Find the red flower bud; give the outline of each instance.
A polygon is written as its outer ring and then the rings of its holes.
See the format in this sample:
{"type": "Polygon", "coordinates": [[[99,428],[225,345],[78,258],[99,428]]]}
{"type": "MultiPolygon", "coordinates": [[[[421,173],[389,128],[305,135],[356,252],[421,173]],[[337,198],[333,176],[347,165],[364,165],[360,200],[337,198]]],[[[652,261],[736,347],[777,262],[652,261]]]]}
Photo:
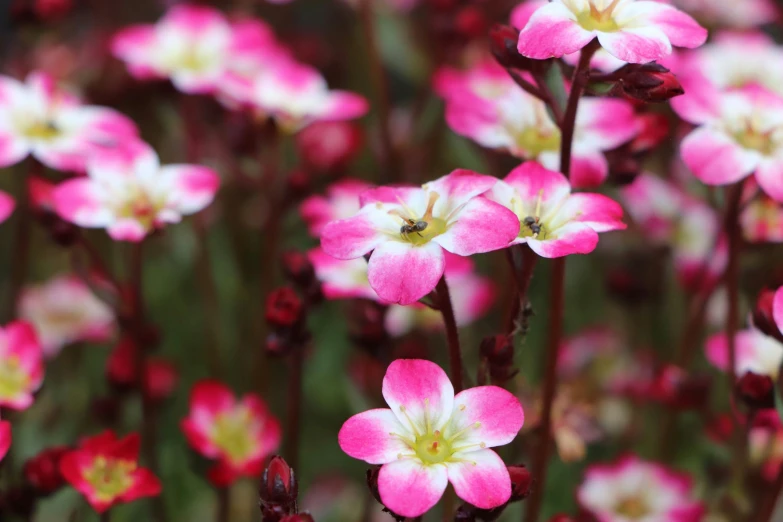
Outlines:
{"type": "Polygon", "coordinates": [[[456,13],[454,24],[457,32],[467,38],[478,38],[486,33],[488,22],[486,17],[480,9],[474,6],[467,6],[456,13]]]}
{"type": "Polygon", "coordinates": [[[684,94],[684,90],[674,74],[664,67],[655,63],[647,64],[628,64],[612,75],[619,77],[612,92],[621,94],[631,99],[649,103],[664,102],[674,97],[684,94]]]}
{"type": "Polygon", "coordinates": [[[364,144],[364,136],[362,128],[354,122],[318,122],[307,127],[297,134],[296,143],[299,153],[306,165],[317,171],[324,172],[334,172],[345,168],[361,151],[364,144]]]}
{"type": "MultiPolygon", "coordinates": [[[[262,508],[268,509],[279,508],[286,514],[288,514],[295,510],[298,493],[298,486],[294,471],[281,456],[275,456],[270,461],[268,466],[264,471],[259,492],[262,508]]],[[[278,509],[274,509],[275,513],[280,511],[278,509]]]]}
{"type": "Polygon", "coordinates": [[[161,359],[148,359],[146,363],[144,385],[144,395],[146,399],[155,402],[163,401],[169,397],[175,389],[179,378],[177,367],[168,361],[161,359]]]}
{"type": "Polygon", "coordinates": [[[517,47],[519,36],[519,31],[511,26],[499,24],[494,24],[489,32],[490,46],[490,50],[497,62],[504,67],[514,68],[524,70],[530,70],[533,61],[523,56],[518,52],[517,47]]]}
{"type": "Polygon", "coordinates": [[[496,336],[485,337],[480,344],[480,353],[482,358],[485,362],[492,382],[498,384],[506,382],[515,376],[518,370],[514,368],[514,347],[510,338],[505,335],[494,335],[496,336]]]}
{"type": "Polygon", "coordinates": [[[772,378],[766,375],[761,375],[751,372],[746,372],[738,381],[735,388],[735,392],[739,398],[751,409],[761,409],[774,408],[775,404],[774,393],[774,384],[772,378]]]}
{"type": "Polygon", "coordinates": [[[106,373],[107,379],[112,386],[119,391],[126,391],[135,387],[137,382],[136,359],[136,343],[129,337],[123,336],[119,341],[110,354],[106,364],[106,373]]]}
{"type": "Polygon", "coordinates": [[[753,323],[756,328],[765,334],[776,339],[783,341],[783,335],[780,329],[774,320],[773,311],[773,303],[775,294],[775,290],[763,289],[759,295],[753,313],[753,323]]]}
{"type": "Polygon", "coordinates": [[[45,450],[40,453],[26,462],[23,470],[24,476],[28,484],[34,488],[39,495],[48,495],[58,490],[64,485],[65,481],[60,471],[60,460],[64,454],[70,451],[70,448],[63,446],[57,446],[45,450]]]}
{"type": "Polygon", "coordinates": [[[295,325],[302,318],[303,310],[303,304],[301,299],[293,289],[289,287],[281,287],[271,292],[267,299],[266,306],[266,320],[272,327],[289,328],[295,325]]]}
{"type": "Polygon", "coordinates": [[[512,493],[510,502],[518,501],[524,499],[529,495],[532,483],[532,475],[523,464],[518,466],[508,466],[508,470],[512,485],[512,493]]]}

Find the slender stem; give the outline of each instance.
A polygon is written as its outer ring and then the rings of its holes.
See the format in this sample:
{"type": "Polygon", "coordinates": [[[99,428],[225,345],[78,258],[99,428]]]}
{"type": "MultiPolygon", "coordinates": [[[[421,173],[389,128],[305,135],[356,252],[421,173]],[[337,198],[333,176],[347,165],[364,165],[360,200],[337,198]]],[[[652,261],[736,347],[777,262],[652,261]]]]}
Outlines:
{"type": "Polygon", "coordinates": [[[37,174],[41,169],[41,165],[33,157],[27,160],[28,172],[19,177],[20,183],[16,213],[17,217],[17,228],[13,248],[13,255],[11,265],[10,287],[6,307],[3,313],[6,320],[10,320],[15,317],[17,304],[26,275],[29,262],[31,226],[32,217],[29,193],[27,183],[28,177],[37,174]]]}
{"type": "Polygon", "coordinates": [[[535,485],[528,500],[526,516],[525,521],[530,522],[537,522],[543,499],[544,488],[545,490],[551,441],[552,409],[557,390],[557,363],[562,334],[566,257],[553,260],[550,292],[551,300],[543,395],[542,402],[541,424],[539,428],[539,443],[533,455],[532,471],[535,485]]]}
{"type": "Polygon", "coordinates": [[[221,488],[217,488],[218,503],[216,517],[216,522],[229,522],[231,502],[231,491],[230,487],[223,487],[221,488]]]}
{"type": "Polygon", "coordinates": [[[535,97],[543,101],[548,101],[547,95],[538,87],[524,79],[522,76],[515,71],[507,67],[507,72],[517,85],[530,94],[535,97]]]}
{"type": "Polygon", "coordinates": [[[372,6],[374,0],[359,0],[359,14],[364,40],[364,45],[368,53],[370,77],[377,104],[380,129],[380,140],[382,151],[382,157],[379,162],[383,178],[381,182],[390,182],[390,174],[397,171],[398,160],[392,137],[390,112],[391,114],[391,105],[387,77],[383,65],[378,44],[377,31],[372,6]]]}
{"type": "Polygon", "coordinates": [[[288,396],[286,438],[286,459],[291,468],[298,472],[299,470],[299,457],[301,430],[302,388],[302,380],[304,361],[304,354],[305,346],[296,346],[290,356],[290,372],[288,380],[288,396]]]}
{"type": "Polygon", "coordinates": [[[443,318],[447,338],[451,373],[451,378],[456,394],[463,390],[463,368],[461,351],[458,330],[448,285],[444,275],[437,284],[436,290],[439,307],[443,318]]]}
{"type": "MultiPolygon", "coordinates": [[[[532,470],[535,486],[531,492],[525,517],[526,522],[537,522],[541,508],[546,481],[551,443],[552,409],[557,390],[557,364],[562,337],[566,261],[564,257],[553,260],[550,293],[550,311],[542,410],[539,443],[534,453],[532,470]]],[[[591,57],[599,47],[596,39],[582,49],[579,63],[573,74],[571,90],[563,119],[560,161],[561,171],[567,178],[570,174],[572,149],[578,105],[588,78],[591,57]]]]}
{"type": "Polygon", "coordinates": [[[515,245],[505,250],[507,259],[510,263],[517,290],[516,295],[512,303],[511,311],[507,317],[505,331],[510,337],[516,334],[518,327],[517,323],[521,311],[527,304],[527,296],[538,256],[526,245],[515,245]],[[521,252],[521,267],[518,268],[514,255],[514,251],[521,252]]]}
{"type": "Polygon", "coordinates": [[[111,510],[107,510],[101,514],[100,517],[100,522],[110,522],[112,517],[111,516],[111,510]]]}

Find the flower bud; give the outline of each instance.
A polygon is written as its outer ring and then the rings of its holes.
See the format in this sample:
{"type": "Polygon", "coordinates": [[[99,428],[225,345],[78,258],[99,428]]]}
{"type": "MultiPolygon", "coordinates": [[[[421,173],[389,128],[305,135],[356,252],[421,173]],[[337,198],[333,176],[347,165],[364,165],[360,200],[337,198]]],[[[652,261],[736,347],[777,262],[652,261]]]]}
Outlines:
{"type": "Polygon", "coordinates": [[[114,348],[108,358],[106,364],[106,377],[110,385],[118,391],[122,392],[135,388],[138,377],[136,367],[136,343],[128,336],[122,336],[114,348]]]}
{"type": "Polygon", "coordinates": [[[621,94],[631,99],[649,103],[665,102],[674,97],[684,94],[684,90],[674,74],[664,67],[654,62],[646,64],[628,64],[615,73],[619,78],[615,84],[612,93],[621,94]]]}
{"type": "Polygon", "coordinates": [[[294,471],[281,456],[275,456],[270,461],[263,474],[259,494],[262,506],[271,507],[280,507],[284,513],[289,514],[295,507],[298,494],[298,486],[294,471]]]}
{"type": "Polygon", "coordinates": [[[64,454],[71,450],[66,446],[58,446],[44,450],[34,457],[28,460],[24,465],[23,473],[27,483],[35,489],[38,494],[43,496],[51,494],[60,489],[64,485],[65,480],[60,471],[60,460],[64,454]]]}
{"type": "Polygon", "coordinates": [[[454,23],[456,31],[465,38],[477,38],[486,34],[488,21],[484,13],[478,7],[469,5],[458,11],[455,16],[454,23]]]}
{"type": "Polygon", "coordinates": [[[508,470],[512,485],[512,493],[509,502],[514,502],[525,499],[530,493],[532,482],[532,475],[523,464],[518,466],[508,466],[508,470]]]}
{"type": "Polygon", "coordinates": [[[774,408],[775,404],[774,393],[774,384],[772,378],[766,375],[761,375],[751,372],[746,372],[738,381],[735,387],[735,392],[740,400],[742,400],[750,409],[761,409],[774,408]]]}
{"type": "Polygon", "coordinates": [[[152,402],[159,402],[169,398],[176,387],[179,378],[179,374],[176,366],[167,360],[151,358],[147,360],[146,364],[143,390],[145,399],[152,402]]]}
{"type": "Polygon", "coordinates": [[[307,255],[298,251],[292,250],[283,253],[282,258],[283,269],[286,276],[293,284],[304,291],[308,291],[316,281],[315,270],[307,255]]]}
{"type": "Polygon", "coordinates": [[[760,293],[753,311],[753,323],[755,327],[763,333],[769,336],[777,339],[783,341],[783,334],[781,334],[781,330],[775,322],[773,314],[773,306],[775,290],[765,289],[760,293]]]}
{"type": "Polygon", "coordinates": [[[361,127],[353,122],[337,121],[333,122],[317,122],[307,127],[298,133],[296,137],[296,144],[300,155],[308,167],[319,172],[332,173],[342,170],[360,153],[364,144],[364,135],[361,127]]]}
{"type": "Polygon", "coordinates": [[[302,319],[303,311],[303,304],[301,299],[293,289],[289,287],[282,287],[272,291],[267,299],[265,316],[267,321],[271,326],[281,328],[289,328],[293,326],[302,319]]]}
{"type": "Polygon", "coordinates": [[[519,31],[511,26],[500,24],[494,24],[489,32],[490,46],[490,50],[495,59],[501,66],[506,67],[526,70],[530,69],[531,64],[531,60],[523,56],[518,52],[517,47],[519,36],[519,31]]]}
{"type": "Polygon", "coordinates": [[[506,382],[515,376],[518,370],[513,367],[514,363],[514,347],[511,338],[505,335],[497,335],[484,338],[480,345],[480,353],[482,358],[486,361],[492,383],[499,384],[506,382]]]}

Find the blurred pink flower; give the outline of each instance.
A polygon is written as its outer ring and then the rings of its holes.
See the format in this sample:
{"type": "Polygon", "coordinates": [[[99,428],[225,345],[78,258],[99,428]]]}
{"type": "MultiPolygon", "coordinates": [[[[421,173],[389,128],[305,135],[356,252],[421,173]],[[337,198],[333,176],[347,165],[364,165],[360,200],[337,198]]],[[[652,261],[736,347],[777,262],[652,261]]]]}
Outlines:
{"type": "Polygon", "coordinates": [[[535,11],[520,32],[518,50],[524,56],[535,59],[546,59],[571,54],[583,48],[595,38],[611,54],[621,60],[632,63],[644,63],[661,59],[671,54],[673,46],[692,48],[698,47],[706,41],[707,31],[688,15],[668,5],[650,1],[622,0],[554,0],[535,11]]]}
{"type": "Polygon", "coordinates": [[[592,252],[598,244],[598,233],[625,229],[626,225],[622,221],[623,210],[618,203],[603,195],[588,193],[572,193],[568,179],[560,173],[548,170],[535,162],[526,162],[513,170],[504,180],[499,181],[485,196],[513,211],[521,225],[519,234],[512,244],[528,244],[532,250],[542,257],[554,258],[572,254],[584,254],[592,252]]]}
{"type": "MultiPolygon", "coordinates": [[[[773,381],[777,378],[783,358],[783,344],[774,338],[769,336],[754,328],[748,328],[737,333],[735,337],[736,363],[736,374],[740,378],[749,371],[757,375],[772,377],[773,381]]],[[[729,362],[728,339],[724,331],[712,336],[707,340],[705,349],[708,361],[720,370],[728,370],[729,362]]]]}
{"type": "Polygon", "coordinates": [[[44,369],[42,349],[33,326],[26,322],[11,322],[4,327],[0,327],[0,407],[16,410],[24,410],[30,407],[34,400],[33,395],[40,387],[44,378],[44,369]]]}
{"type": "Polygon", "coordinates": [[[459,170],[419,187],[381,187],[366,191],[361,195],[362,208],[354,217],[331,222],[323,230],[321,239],[324,252],[338,259],[356,259],[372,252],[369,263],[368,276],[370,284],[382,300],[391,303],[410,304],[416,302],[434,289],[445,270],[444,250],[462,256],[466,256],[506,248],[517,235],[520,224],[514,215],[500,205],[480,196],[498,183],[495,178],[464,170],[459,170]]]}
{"type": "MultiPolygon", "coordinates": [[[[549,114],[544,103],[517,86],[504,69],[492,61],[486,60],[465,71],[442,67],[435,76],[435,90],[446,101],[446,120],[452,130],[475,141],[485,147],[503,150],[516,157],[537,161],[551,170],[559,170],[560,130],[549,114]]],[[[618,147],[634,138],[639,130],[632,105],[622,100],[605,98],[584,98],[579,105],[574,141],[571,178],[575,188],[593,187],[601,184],[608,176],[608,164],[603,152],[618,147]]]]}
{"type": "Polygon", "coordinates": [[[19,302],[19,316],[33,324],[42,345],[44,354],[48,358],[56,356],[65,345],[80,341],[100,342],[108,340],[114,329],[114,314],[110,307],[94,295],[86,284],[75,276],[65,275],[53,278],[42,284],[23,287],[19,302]]]}
{"type": "Polygon", "coordinates": [[[773,0],[747,0],[737,1],[715,0],[674,0],[670,2],[695,17],[704,23],[711,25],[740,29],[748,29],[779,20],[780,12],[773,0]]]}
{"type": "Polygon", "coordinates": [[[157,155],[147,143],[136,141],[116,150],[102,151],[93,155],[88,165],[88,176],[63,182],[55,190],[53,195],[56,211],[65,220],[85,228],[106,228],[109,235],[116,240],[137,242],[156,229],[172,223],[178,223],[183,216],[199,212],[211,203],[218,189],[220,181],[218,175],[211,169],[196,165],[177,165],[161,166],[157,155]]]}
{"type": "Polygon", "coordinates": [[[12,213],[15,207],[15,202],[13,198],[7,192],[0,191],[0,223],[1,223],[8,219],[12,213]]]}
{"type": "Polygon", "coordinates": [[[345,422],[338,435],[339,446],[351,457],[382,466],[378,478],[378,488],[383,505],[399,515],[417,518],[438,503],[450,481],[460,498],[482,509],[490,509],[504,504],[511,496],[511,482],[507,468],[498,455],[489,448],[508,444],[514,439],[524,422],[522,407],[516,397],[499,387],[487,386],[472,388],[455,395],[452,385],[444,371],[434,363],[422,360],[395,360],[389,367],[383,380],[383,395],[390,409],[374,409],[353,416],[345,422]]]}
{"type": "Polygon", "coordinates": [[[693,481],[688,475],[674,471],[661,464],[644,461],[633,455],[622,458],[612,464],[599,464],[588,467],[582,483],[578,488],[577,496],[580,506],[594,516],[598,522],[626,522],[630,520],[642,520],[674,522],[699,522],[704,514],[704,505],[693,497],[693,481]]]}
{"type": "Polygon", "coordinates": [[[25,84],[6,76],[0,76],[0,166],[4,167],[15,164],[31,155],[49,168],[65,171],[82,172],[88,156],[97,148],[110,147],[129,139],[135,139],[138,134],[135,124],[125,116],[109,108],[82,105],[76,96],[58,88],[52,78],[42,73],[34,72],[28,76],[25,84]]]}
{"type": "Polygon", "coordinates": [[[369,183],[361,180],[349,179],[345,179],[334,182],[326,190],[326,196],[314,195],[307,198],[301,203],[299,210],[303,220],[307,223],[310,234],[314,237],[319,238],[325,225],[331,221],[348,218],[358,213],[361,207],[359,198],[360,194],[374,186],[369,183]]]}
{"type": "Polygon", "coordinates": [[[181,427],[191,447],[207,458],[217,460],[217,464],[208,472],[209,480],[218,487],[228,486],[241,477],[257,477],[262,473],[265,458],[274,453],[280,444],[281,432],[279,421],[272,416],[264,402],[257,395],[249,394],[237,400],[229,388],[220,382],[205,380],[197,383],[191,393],[189,416],[181,422],[181,427]]]}
{"type": "Polygon", "coordinates": [[[344,167],[361,152],[364,142],[364,136],[362,128],[357,123],[342,121],[325,121],[313,124],[302,130],[296,137],[297,148],[303,160],[312,168],[326,172],[336,170],[344,167]]]}

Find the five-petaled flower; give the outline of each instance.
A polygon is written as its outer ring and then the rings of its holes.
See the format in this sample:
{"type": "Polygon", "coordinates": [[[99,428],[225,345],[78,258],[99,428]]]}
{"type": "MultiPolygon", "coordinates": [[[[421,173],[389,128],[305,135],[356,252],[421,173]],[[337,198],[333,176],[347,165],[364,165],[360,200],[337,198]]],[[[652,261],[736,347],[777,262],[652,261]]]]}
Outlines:
{"type": "Polygon", "coordinates": [[[369,262],[368,277],[371,286],[382,300],[391,303],[409,304],[417,301],[433,290],[444,273],[445,265],[444,250],[463,256],[505,248],[519,233],[519,221],[506,208],[481,196],[498,182],[495,178],[464,170],[459,170],[420,187],[381,187],[365,191],[361,197],[362,209],[353,217],[331,222],[323,229],[321,239],[323,251],[338,259],[355,259],[372,252],[369,262]]]}
{"type": "MultiPolygon", "coordinates": [[[[506,71],[493,62],[485,60],[468,70],[462,71],[449,68],[442,68],[435,77],[435,89],[446,102],[446,121],[454,132],[470,138],[485,147],[502,150],[516,157],[537,161],[549,169],[558,170],[560,165],[561,130],[550,115],[544,102],[528,93],[515,84],[506,71]]],[[[587,97],[580,102],[575,124],[571,177],[574,188],[593,187],[599,185],[607,178],[609,169],[604,151],[612,150],[633,139],[638,133],[639,128],[633,108],[628,102],[618,99],[587,97]]]]}
{"type": "Polygon", "coordinates": [[[161,166],[157,154],[146,143],[135,141],[114,150],[101,151],[93,155],[88,164],[88,176],[65,181],[56,188],[53,195],[56,211],[65,220],[86,228],[106,228],[112,239],[137,242],[156,229],[166,224],[179,222],[183,215],[193,214],[203,209],[211,203],[219,186],[219,178],[214,171],[206,167],[194,165],[175,165],[161,166]]]}
{"type": "Polygon", "coordinates": [[[89,287],[75,275],[62,275],[53,278],[44,283],[23,288],[19,303],[19,315],[34,326],[46,357],[51,358],[58,354],[65,345],[80,341],[101,342],[110,338],[114,330],[115,316],[111,308],[92,293],[89,287]]]}
{"type": "Polygon", "coordinates": [[[33,395],[40,387],[44,378],[44,368],[42,350],[33,326],[28,323],[19,321],[10,323],[0,330],[0,406],[16,410],[24,410],[31,406],[34,400],[33,395]]]}
{"type": "Polygon", "coordinates": [[[24,83],[6,76],[0,76],[0,162],[1,167],[15,164],[30,155],[48,167],[63,171],[83,172],[88,157],[95,148],[112,147],[126,140],[136,138],[138,133],[135,125],[130,119],[115,111],[107,108],[83,105],[75,95],[58,88],[53,79],[44,73],[34,72],[29,75],[24,83]]]}
{"type": "Polygon", "coordinates": [[[83,495],[96,512],[103,513],[116,504],[131,502],[140,498],[160,495],[162,487],[159,479],[148,469],[139,467],[138,460],[140,441],[138,434],[134,433],[118,440],[113,431],[106,431],[100,434],[83,439],[78,448],[64,455],[60,461],[60,469],[63,476],[68,483],[83,495]]]}
{"type": "Polygon", "coordinates": [[[209,471],[208,478],[217,486],[227,486],[242,476],[253,477],[259,476],[263,469],[264,459],[278,448],[281,438],[281,431],[279,421],[271,415],[263,401],[257,395],[249,394],[237,400],[231,390],[219,382],[206,380],[196,384],[192,390],[189,416],[182,421],[181,427],[190,445],[201,454],[208,458],[218,460],[217,464],[209,471]]]}
{"type": "Polygon", "coordinates": [[[513,244],[527,243],[534,252],[543,257],[554,258],[572,254],[584,254],[594,251],[598,242],[598,233],[623,229],[627,226],[621,221],[623,214],[621,206],[613,200],[603,195],[590,193],[572,193],[568,179],[560,173],[551,171],[534,162],[526,162],[513,170],[504,180],[499,182],[485,196],[512,210],[521,224],[519,233],[513,244]]]}
{"type": "Polygon", "coordinates": [[[680,116],[698,127],[685,138],[681,146],[682,159],[700,181],[710,185],[723,185],[735,183],[755,173],[755,179],[764,192],[777,201],[783,201],[783,100],[763,93],[733,92],[684,100],[675,108],[680,116]]]}
{"type": "Polygon", "coordinates": [[[553,0],[535,11],[520,32],[518,50],[524,56],[535,59],[557,58],[579,51],[596,38],[602,47],[615,57],[630,63],[644,63],[661,59],[671,54],[673,46],[691,48],[699,47],[706,41],[707,31],[688,15],[669,5],[647,0],[553,0]]]}
{"type": "Polygon", "coordinates": [[[507,391],[495,386],[483,386],[466,390],[455,395],[451,383],[443,370],[435,364],[424,360],[396,360],[389,367],[383,380],[383,395],[390,409],[374,409],[356,415],[347,420],[339,432],[338,439],[341,449],[352,457],[382,466],[378,478],[378,490],[384,505],[398,515],[412,517],[420,516],[436,504],[450,481],[460,498],[482,509],[491,509],[507,502],[511,494],[511,483],[506,466],[497,454],[489,448],[507,444],[513,440],[522,426],[525,417],[519,401],[507,391]]]}
{"type": "Polygon", "coordinates": [[[613,464],[595,465],[588,468],[583,481],[578,490],[577,495],[581,507],[594,516],[598,522],[626,522],[633,520],[680,522],[700,522],[705,510],[702,503],[693,498],[693,481],[688,475],[674,471],[660,464],[644,461],[634,455],[621,458],[613,464]]]}

